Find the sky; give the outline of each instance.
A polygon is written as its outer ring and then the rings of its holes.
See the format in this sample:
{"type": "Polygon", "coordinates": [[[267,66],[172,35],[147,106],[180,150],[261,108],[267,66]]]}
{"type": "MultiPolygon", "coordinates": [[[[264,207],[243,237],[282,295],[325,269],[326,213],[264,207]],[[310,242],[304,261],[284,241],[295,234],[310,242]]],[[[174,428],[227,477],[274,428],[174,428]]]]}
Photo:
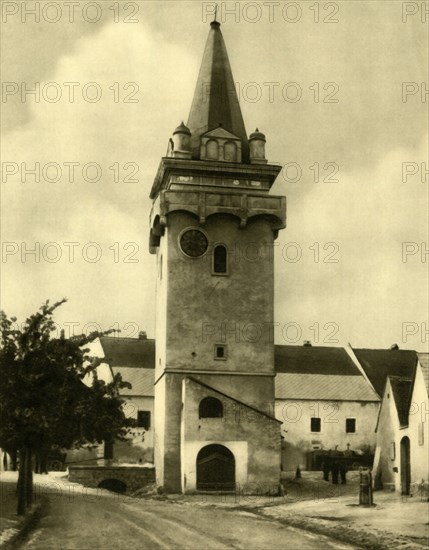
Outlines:
{"type": "MultiPolygon", "coordinates": [[[[372,348],[398,347],[423,351],[428,349],[428,174],[428,94],[428,26],[419,2],[353,0],[342,2],[219,2],[218,18],[227,47],[248,134],[258,128],[266,134],[268,160],[284,166],[271,192],[287,196],[287,228],[280,233],[275,250],[275,342],[281,344],[348,345],[372,348]]],[[[133,2],[79,2],[72,13],[65,2],[26,2],[39,10],[38,22],[19,2],[2,2],[2,217],[1,308],[21,321],[49,298],[52,302],[66,296],[69,301],[58,310],[55,321],[68,333],[119,327],[122,336],[135,336],[144,329],[153,338],[155,323],[155,257],[148,253],[150,189],[173,129],[188,116],[214,2],[143,1],[133,2]]]]}

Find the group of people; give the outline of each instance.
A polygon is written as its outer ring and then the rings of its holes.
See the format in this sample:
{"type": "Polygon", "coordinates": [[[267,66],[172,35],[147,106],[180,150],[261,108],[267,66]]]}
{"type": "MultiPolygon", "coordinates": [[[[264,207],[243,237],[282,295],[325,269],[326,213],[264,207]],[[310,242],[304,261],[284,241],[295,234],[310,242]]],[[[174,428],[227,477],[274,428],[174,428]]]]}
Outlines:
{"type": "Polygon", "coordinates": [[[347,467],[345,461],[341,460],[341,456],[336,456],[327,456],[324,461],[322,466],[323,472],[323,478],[325,481],[329,481],[329,475],[332,474],[332,484],[339,484],[339,478],[341,478],[341,483],[346,485],[346,477],[347,467]]]}
{"type": "Polygon", "coordinates": [[[332,475],[332,484],[338,484],[341,478],[341,484],[346,484],[347,463],[347,458],[354,453],[350,450],[350,444],[347,445],[347,450],[343,452],[338,451],[338,446],[336,446],[334,451],[330,451],[324,458],[322,465],[323,475],[323,479],[328,482],[330,474],[332,475]]]}

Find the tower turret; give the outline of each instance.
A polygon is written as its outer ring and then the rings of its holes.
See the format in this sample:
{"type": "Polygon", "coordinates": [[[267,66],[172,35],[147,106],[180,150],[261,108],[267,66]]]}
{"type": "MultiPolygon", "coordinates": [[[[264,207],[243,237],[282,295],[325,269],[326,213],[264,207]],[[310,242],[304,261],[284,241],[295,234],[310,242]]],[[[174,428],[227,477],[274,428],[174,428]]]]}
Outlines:
{"type": "Polygon", "coordinates": [[[251,164],[266,164],[267,160],[265,156],[265,147],[266,139],[264,134],[260,132],[258,128],[249,137],[250,156],[250,160],[251,164]]]}
{"type": "Polygon", "coordinates": [[[173,147],[172,156],[175,158],[191,158],[191,133],[188,127],[182,121],[180,125],[174,130],[173,135],[173,147]]]}

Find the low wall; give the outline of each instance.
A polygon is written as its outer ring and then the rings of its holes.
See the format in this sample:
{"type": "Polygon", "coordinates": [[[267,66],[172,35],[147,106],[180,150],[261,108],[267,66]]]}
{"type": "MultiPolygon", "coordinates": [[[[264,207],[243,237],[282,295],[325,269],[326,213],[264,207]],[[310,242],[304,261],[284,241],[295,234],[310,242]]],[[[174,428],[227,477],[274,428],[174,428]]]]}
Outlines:
{"type": "Polygon", "coordinates": [[[85,486],[95,488],[99,487],[100,483],[110,480],[116,480],[125,484],[126,488],[126,492],[133,492],[139,489],[155,482],[155,468],[147,466],[115,466],[79,465],[69,466],[69,480],[73,482],[79,483],[85,486]]]}

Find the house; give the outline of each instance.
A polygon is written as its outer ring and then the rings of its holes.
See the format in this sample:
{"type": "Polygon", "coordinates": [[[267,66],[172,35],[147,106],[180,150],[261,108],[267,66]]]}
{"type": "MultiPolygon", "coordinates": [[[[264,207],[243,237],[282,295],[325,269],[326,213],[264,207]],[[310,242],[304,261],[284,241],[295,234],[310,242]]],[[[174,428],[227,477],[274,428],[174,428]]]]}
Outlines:
{"type": "Polygon", "coordinates": [[[275,347],[275,417],[282,421],[282,466],[284,470],[291,470],[299,466],[303,469],[312,467],[311,458],[314,451],[334,450],[343,451],[349,449],[359,454],[370,454],[374,452],[376,440],[375,429],[380,399],[361,371],[344,348],[282,345],[275,347]]]}
{"type": "MultiPolygon", "coordinates": [[[[129,418],[133,418],[137,421],[137,425],[129,434],[126,441],[115,440],[112,448],[110,444],[92,445],[87,445],[79,449],[68,450],[66,461],[68,465],[73,465],[86,463],[99,464],[104,463],[104,459],[113,459],[119,463],[142,463],[153,462],[153,451],[154,441],[153,432],[154,386],[155,341],[146,337],[145,333],[140,333],[139,338],[107,337],[101,337],[88,344],[89,354],[106,360],[97,367],[97,377],[109,384],[116,374],[120,374],[123,380],[131,385],[131,388],[123,388],[120,395],[124,400],[124,413],[129,418]]],[[[90,376],[85,382],[91,384],[90,376]]]]}
{"type": "Polygon", "coordinates": [[[388,374],[385,382],[382,400],[377,422],[377,443],[373,470],[375,488],[392,488],[404,495],[415,493],[419,487],[428,487],[429,479],[429,423],[428,419],[429,405],[428,397],[429,389],[429,373],[428,354],[415,354],[412,367],[397,374],[388,374]]]}
{"type": "Polygon", "coordinates": [[[131,389],[123,388],[120,395],[125,401],[124,408],[126,416],[137,420],[137,425],[130,435],[127,441],[115,441],[115,457],[120,462],[153,462],[153,452],[154,440],[153,436],[154,386],[155,340],[146,338],[145,333],[141,333],[139,339],[131,338],[103,337],[99,338],[99,344],[101,348],[100,356],[104,356],[112,376],[120,374],[123,380],[131,384],[131,389]]]}

